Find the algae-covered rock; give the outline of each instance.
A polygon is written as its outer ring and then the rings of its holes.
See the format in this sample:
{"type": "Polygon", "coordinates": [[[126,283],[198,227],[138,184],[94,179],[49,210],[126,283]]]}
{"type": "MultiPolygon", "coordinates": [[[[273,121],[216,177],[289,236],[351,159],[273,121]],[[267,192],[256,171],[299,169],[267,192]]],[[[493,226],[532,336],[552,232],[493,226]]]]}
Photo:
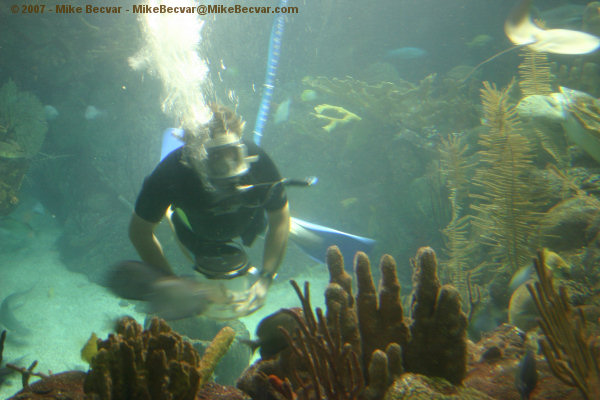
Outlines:
{"type": "Polygon", "coordinates": [[[455,386],[443,379],[439,378],[434,378],[412,373],[405,373],[394,381],[392,385],[387,391],[382,400],[489,400],[494,399],[485,394],[474,389],[460,386],[455,386]]]}
{"type": "Polygon", "coordinates": [[[0,158],[30,158],[39,152],[43,143],[47,129],[44,107],[35,95],[31,93],[19,91],[15,83],[11,79],[0,88],[0,158]]]}
{"type": "Polygon", "coordinates": [[[544,239],[544,245],[556,251],[568,250],[580,248],[586,246],[590,239],[587,232],[593,221],[600,211],[595,203],[584,197],[574,197],[565,200],[556,205],[546,212],[541,221],[542,231],[542,236],[544,239]]]}

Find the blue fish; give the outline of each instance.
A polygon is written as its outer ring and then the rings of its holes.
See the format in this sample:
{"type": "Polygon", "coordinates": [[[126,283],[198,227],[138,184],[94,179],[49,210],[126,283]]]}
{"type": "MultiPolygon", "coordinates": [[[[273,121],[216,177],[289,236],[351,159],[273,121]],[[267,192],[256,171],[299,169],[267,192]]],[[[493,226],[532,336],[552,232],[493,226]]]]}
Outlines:
{"type": "Polygon", "coordinates": [[[405,60],[417,59],[422,57],[426,55],[427,51],[423,49],[415,47],[403,47],[389,50],[386,53],[386,58],[392,59],[405,60]]]}

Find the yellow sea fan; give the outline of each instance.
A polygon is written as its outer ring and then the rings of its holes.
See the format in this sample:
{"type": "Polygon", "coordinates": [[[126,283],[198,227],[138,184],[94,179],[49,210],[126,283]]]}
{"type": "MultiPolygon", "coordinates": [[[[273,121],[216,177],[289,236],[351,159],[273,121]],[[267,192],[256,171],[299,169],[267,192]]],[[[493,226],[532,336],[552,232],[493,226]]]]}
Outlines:
{"type": "Polygon", "coordinates": [[[519,66],[519,72],[520,78],[519,83],[523,96],[536,95],[548,95],[553,92],[552,85],[553,80],[549,61],[546,53],[532,50],[528,48],[524,48],[521,53],[523,61],[519,66]]]}
{"type": "Polygon", "coordinates": [[[473,224],[483,232],[481,240],[484,244],[492,246],[493,251],[499,255],[501,263],[513,271],[529,259],[529,241],[533,237],[538,216],[534,211],[529,173],[533,167],[531,146],[527,138],[519,133],[519,121],[514,107],[509,102],[508,94],[513,84],[502,90],[496,89],[495,85],[485,82],[481,92],[485,124],[490,128],[488,132],[480,134],[479,144],[484,148],[478,152],[480,163],[473,179],[474,184],[481,191],[470,196],[477,202],[470,207],[478,213],[473,218],[473,224]]]}

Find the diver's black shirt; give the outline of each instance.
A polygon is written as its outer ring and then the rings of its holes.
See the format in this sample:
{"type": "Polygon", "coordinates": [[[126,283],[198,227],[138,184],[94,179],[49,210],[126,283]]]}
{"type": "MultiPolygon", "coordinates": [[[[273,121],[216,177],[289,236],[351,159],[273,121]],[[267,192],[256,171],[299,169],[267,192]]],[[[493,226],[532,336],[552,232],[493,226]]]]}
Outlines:
{"type": "MultiPolygon", "coordinates": [[[[183,162],[182,155],[182,147],[170,153],[145,180],[135,206],[135,211],[138,216],[149,222],[159,222],[170,205],[183,211],[187,218],[194,233],[201,239],[212,241],[228,241],[243,234],[250,226],[257,211],[256,208],[241,207],[236,211],[217,215],[211,209],[214,203],[214,198],[212,193],[206,189],[203,183],[194,170],[183,162]]],[[[253,184],[274,182],[282,179],[274,163],[264,151],[253,143],[244,141],[248,151],[248,155],[259,155],[258,160],[250,164],[250,170],[242,179],[242,184],[253,184]]],[[[280,185],[275,193],[261,208],[267,211],[275,211],[281,209],[287,202],[285,191],[280,185]]]]}

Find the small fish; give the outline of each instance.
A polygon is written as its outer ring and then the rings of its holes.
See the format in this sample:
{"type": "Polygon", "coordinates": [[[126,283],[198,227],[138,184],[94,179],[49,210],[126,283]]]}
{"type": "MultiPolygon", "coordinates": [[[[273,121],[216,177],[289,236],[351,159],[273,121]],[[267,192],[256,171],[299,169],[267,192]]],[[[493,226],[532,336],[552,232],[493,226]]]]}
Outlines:
{"type": "Polygon", "coordinates": [[[98,339],[97,335],[93,332],[82,348],[80,352],[82,360],[91,365],[92,358],[98,353],[98,347],[97,345],[98,339]]]}
{"type": "Polygon", "coordinates": [[[59,113],[57,109],[51,105],[45,105],[44,108],[45,116],[47,121],[53,120],[57,118],[59,115],[59,113]]]}
{"type": "Polygon", "coordinates": [[[469,49],[473,49],[486,48],[493,41],[493,37],[489,35],[485,34],[479,34],[466,44],[466,45],[469,49]]]}
{"type": "Polygon", "coordinates": [[[356,197],[350,197],[340,201],[340,203],[343,208],[347,208],[354,205],[358,203],[359,199],[356,197]]]}
{"type": "Polygon", "coordinates": [[[385,53],[385,57],[391,59],[406,60],[417,59],[423,57],[427,54],[427,51],[423,49],[415,47],[403,47],[389,50],[385,53]]]}
{"type": "Polygon", "coordinates": [[[318,96],[317,92],[311,89],[306,89],[301,93],[300,98],[302,102],[307,102],[316,100],[318,97],[318,96]]]}
{"type": "Polygon", "coordinates": [[[98,108],[92,105],[88,105],[86,109],[84,115],[85,119],[88,120],[93,120],[100,117],[104,116],[106,113],[106,111],[98,109],[98,108]]]}
{"type": "MultiPolygon", "coordinates": [[[[571,273],[571,266],[556,253],[545,248],[543,249],[546,265],[553,273],[557,273],[564,277],[568,277],[571,273]]],[[[535,269],[533,263],[530,263],[518,269],[512,277],[509,285],[509,289],[512,293],[525,282],[533,278],[536,278],[535,273],[535,269]]]]}
{"type": "Polygon", "coordinates": [[[518,364],[515,380],[515,384],[517,389],[521,395],[522,400],[527,400],[529,399],[537,384],[538,376],[536,367],[535,356],[532,350],[528,349],[518,364]]]}
{"type": "Polygon", "coordinates": [[[262,359],[268,359],[273,357],[280,352],[288,347],[288,343],[285,335],[281,332],[280,327],[286,329],[288,333],[293,334],[298,326],[296,319],[290,313],[290,311],[302,316],[302,309],[298,308],[292,308],[290,309],[282,309],[262,319],[259,323],[256,329],[256,340],[241,340],[241,342],[249,346],[254,353],[258,347],[262,359]]]}
{"type": "Polygon", "coordinates": [[[278,124],[287,121],[289,117],[289,112],[291,101],[289,98],[284,101],[280,103],[276,109],[273,120],[275,124],[278,124]]]}
{"type": "Polygon", "coordinates": [[[529,280],[533,277],[535,273],[534,264],[530,263],[518,269],[514,274],[511,279],[509,283],[509,292],[513,292],[520,286],[524,283],[529,280]]]}

